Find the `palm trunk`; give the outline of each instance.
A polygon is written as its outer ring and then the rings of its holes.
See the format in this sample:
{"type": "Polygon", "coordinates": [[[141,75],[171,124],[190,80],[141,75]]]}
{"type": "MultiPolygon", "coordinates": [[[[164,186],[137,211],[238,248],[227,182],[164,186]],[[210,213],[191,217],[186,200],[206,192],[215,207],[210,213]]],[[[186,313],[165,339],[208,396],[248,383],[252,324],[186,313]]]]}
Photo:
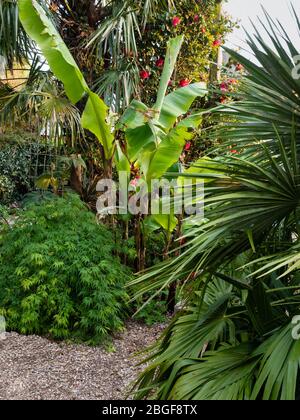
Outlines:
{"type": "MultiPolygon", "coordinates": [[[[176,301],[177,281],[174,281],[174,282],[170,284],[169,289],[167,300],[167,312],[170,314],[174,314],[175,310],[176,301]]],[[[182,216],[178,216],[178,223],[176,235],[177,238],[180,238],[181,234],[182,222],[182,216]]],[[[164,259],[168,258],[169,249],[171,244],[171,239],[169,236],[168,241],[168,242],[164,255],[164,259]]]]}

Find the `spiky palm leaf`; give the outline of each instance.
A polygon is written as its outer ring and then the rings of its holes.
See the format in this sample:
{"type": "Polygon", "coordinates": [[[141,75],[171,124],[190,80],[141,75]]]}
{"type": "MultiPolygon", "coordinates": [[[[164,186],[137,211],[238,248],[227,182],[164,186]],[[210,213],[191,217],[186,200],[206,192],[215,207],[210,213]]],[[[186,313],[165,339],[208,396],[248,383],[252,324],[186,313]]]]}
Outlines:
{"type": "Polygon", "coordinates": [[[225,346],[214,352],[208,352],[202,359],[186,361],[184,368],[170,395],[171,399],[221,400],[253,400],[257,399],[272,400],[295,400],[297,388],[297,376],[300,371],[300,341],[293,341],[290,324],[274,334],[261,345],[256,347],[252,344],[241,344],[233,347],[225,346]]]}
{"type": "Polygon", "coordinates": [[[137,397],[143,397],[155,389],[158,398],[185,399],[295,399],[299,369],[300,352],[299,343],[292,338],[292,317],[300,313],[300,282],[297,265],[288,271],[290,261],[285,254],[281,265],[269,262],[271,270],[259,279],[264,261],[258,257],[279,253],[294,245],[298,238],[298,230],[300,202],[299,164],[296,151],[297,138],[293,136],[289,146],[285,146],[279,135],[274,143],[278,152],[274,153],[261,144],[257,154],[261,156],[258,164],[238,157],[199,161],[189,176],[203,178],[210,181],[205,187],[205,219],[200,225],[189,230],[187,236],[189,240],[179,256],[164,262],[131,283],[139,287],[138,295],[161,290],[176,280],[181,280],[181,295],[186,298],[186,311],[175,318],[153,357],[154,361],[143,374],[138,385],[137,397]],[[214,302],[206,306],[206,299],[211,290],[211,281],[217,278],[232,286],[228,293],[221,295],[214,291],[214,302]],[[283,282],[278,279],[283,271],[285,275],[283,282]],[[292,375],[291,382],[287,382],[288,374],[292,375]],[[224,349],[223,342],[230,346],[224,349]]]}
{"type": "MultiPolygon", "coordinates": [[[[263,141],[267,143],[270,148],[275,147],[273,125],[275,124],[283,140],[289,142],[292,126],[296,127],[296,136],[300,134],[300,77],[295,77],[295,64],[300,53],[295,44],[279,21],[274,21],[264,9],[265,22],[261,20],[262,28],[260,32],[253,24],[255,35],[247,34],[247,44],[255,59],[248,59],[236,51],[224,48],[230,55],[244,66],[246,73],[242,81],[238,94],[233,94],[234,101],[223,106],[223,110],[217,114],[223,118],[223,124],[219,126],[211,133],[213,137],[221,138],[224,147],[235,144],[235,149],[248,150],[249,154],[255,152],[257,143],[263,141]],[[268,43],[262,32],[266,33],[269,39],[268,43]]],[[[300,22],[294,9],[293,11],[297,28],[300,29],[300,22]]]]}
{"type": "MultiPolygon", "coordinates": [[[[295,302],[299,311],[300,298],[294,296],[293,291],[279,287],[270,288],[274,285],[270,279],[263,283],[253,281],[253,287],[246,293],[241,289],[229,285],[225,282],[212,277],[209,283],[192,297],[194,303],[185,309],[185,313],[177,315],[165,333],[161,341],[156,345],[154,353],[152,347],[148,361],[152,361],[138,380],[136,398],[143,398],[153,392],[157,399],[235,400],[256,399],[296,399],[296,392],[300,391],[298,376],[300,372],[300,352],[299,341],[294,340],[292,333],[292,315],[296,313],[295,302]],[[266,307],[270,308],[266,317],[266,307]]],[[[300,285],[298,280],[298,290],[300,285]]]]}
{"type": "Polygon", "coordinates": [[[201,164],[195,164],[195,168],[199,168],[202,173],[198,175],[193,172],[192,177],[212,180],[205,188],[205,221],[188,233],[190,240],[179,257],[164,262],[137,279],[133,283],[141,286],[141,293],[159,288],[164,288],[175,280],[184,280],[191,272],[200,273],[204,270],[213,272],[218,266],[223,265],[235,258],[238,253],[249,251],[255,252],[255,247],[259,247],[263,242],[276,240],[285,226],[290,222],[291,228],[290,235],[297,234],[296,224],[298,219],[300,188],[298,163],[288,158],[288,152],[279,139],[281,151],[280,164],[271,156],[267,149],[263,149],[265,160],[265,167],[239,158],[228,158],[227,160],[207,161],[201,164]]]}

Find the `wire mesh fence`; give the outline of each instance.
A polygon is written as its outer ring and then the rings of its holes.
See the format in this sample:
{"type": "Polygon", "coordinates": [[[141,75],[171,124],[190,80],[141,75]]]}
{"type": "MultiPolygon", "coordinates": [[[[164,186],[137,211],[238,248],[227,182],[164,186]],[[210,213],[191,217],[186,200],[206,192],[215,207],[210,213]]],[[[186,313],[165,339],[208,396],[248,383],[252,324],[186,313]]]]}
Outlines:
{"type": "Polygon", "coordinates": [[[27,149],[25,153],[27,154],[28,160],[30,167],[29,175],[29,179],[33,182],[40,176],[51,171],[52,168],[57,166],[58,159],[63,155],[63,151],[52,144],[44,141],[39,141],[32,143],[27,144],[27,149]]]}
{"type": "Polygon", "coordinates": [[[59,178],[58,167],[62,168],[61,159],[65,155],[65,151],[63,147],[58,147],[44,138],[40,138],[20,139],[13,136],[8,139],[0,137],[0,182],[2,179],[2,194],[0,193],[0,199],[5,195],[8,199],[12,197],[18,199],[28,192],[38,190],[36,182],[39,177],[54,174],[59,178]]]}

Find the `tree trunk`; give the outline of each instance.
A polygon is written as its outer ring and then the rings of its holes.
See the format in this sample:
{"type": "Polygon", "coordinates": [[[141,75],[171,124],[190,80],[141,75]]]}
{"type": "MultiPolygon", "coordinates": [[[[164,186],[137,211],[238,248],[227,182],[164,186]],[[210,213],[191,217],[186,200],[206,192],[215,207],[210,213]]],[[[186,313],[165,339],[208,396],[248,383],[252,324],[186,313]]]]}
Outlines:
{"type": "Polygon", "coordinates": [[[175,280],[169,287],[169,289],[167,301],[167,312],[172,315],[173,315],[175,311],[176,299],[177,282],[175,280]]]}
{"type": "MultiPolygon", "coordinates": [[[[169,290],[167,300],[167,311],[172,315],[174,314],[175,310],[176,301],[177,281],[174,281],[171,285],[170,283],[169,290]]],[[[176,237],[179,238],[181,237],[182,221],[182,216],[178,216],[178,222],[176,234],[176,237]]],[[[168,258],[168,254],[171,243],[171,238],[168,238],[168,242],[165,253],[164,258],[168,258]]],[[[176,256],[178,256],[180,251],[176,251],[176,256]]]]}
{"type": "Polygon", "coordinates": [[[146,252],[145,242],[145,238],[141,228],[142,219],[142,215],[138,215],[136,219],[135,226],[136,224],[135,233],[135,237],[137,256],[137,271],[139,272],[144,270],[145,268],[146,252]]]}

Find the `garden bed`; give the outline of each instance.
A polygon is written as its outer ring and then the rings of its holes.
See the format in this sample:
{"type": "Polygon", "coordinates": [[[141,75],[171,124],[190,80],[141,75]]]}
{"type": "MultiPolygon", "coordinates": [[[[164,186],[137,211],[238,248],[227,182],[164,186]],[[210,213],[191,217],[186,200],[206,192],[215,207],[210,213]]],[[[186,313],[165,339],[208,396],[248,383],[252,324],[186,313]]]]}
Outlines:
{"type": "Polygon", "coordinates": [[[0,392],[0,400],[54,400],[69,399],[73,400],[94,399],[100,400],[125,398],[130,384],[142,369],[141,365],[136,367],[137,361],[134,355],[157,339],[161,333],[163,325],[149,327],[136,322],[128,322],[126,331],[113,339],[114,352],[109,352],[102,347],[90,347],[82,345],[54,342],[38,336],[25,336],[14,333],[6,333],[5,339],[0,342],[0,369],[1,373],[0,392]]]}

